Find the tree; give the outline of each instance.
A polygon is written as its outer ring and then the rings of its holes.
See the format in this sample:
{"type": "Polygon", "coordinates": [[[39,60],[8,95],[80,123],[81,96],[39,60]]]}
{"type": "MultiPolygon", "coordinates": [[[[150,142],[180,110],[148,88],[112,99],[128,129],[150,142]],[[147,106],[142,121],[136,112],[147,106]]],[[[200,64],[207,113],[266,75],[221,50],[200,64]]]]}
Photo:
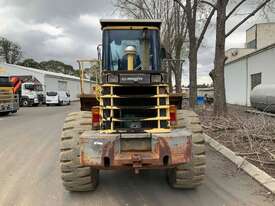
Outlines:
{"type": "Polygon", "coordinates": [[[27,59],[26,59],[21,62],[18,62],[18,65],[39,69],[47,71],[55,72],[60,73],[77,76],[79,76],[78,72],[75,71],[71,65],[64,64],[64,63],[59,61],[53,60],[38,62],[31,58],[27,59]]]}
{"type": "Polygon", "coordinates": [[[47,61],[42,61],[39,65],[40,69],[47,70],[45,71],[50,71],[60,73],[72,75],[76,74],[75,73],[73,67],[70,65],[65,64],[62,62],[54,60],[51,60],[47,61]]]}
{"type": "Polygon", "coordinates": [[[190,0],[186,0],[184,5],[181,0],[173,0],[179,4],[181,8],[183,8],[186,14],[187,20],[187,24],[189,40],[189,79],[190,83],[189,102],[190,107],[193,108],[195,107],[197,95],[197,71],[198,55],[198,51],[200,47],[212,18],[215,13],[215,6],[210,1],[190,0]],[[197,18],[199,14],[204,16],[205,21],[202,24],[202,29],[197,39],[197,30],[198,24],[197,22],[198,18],[197,18]],[[209,8],[206,8],[206,6],[211,8],[209,13],[209,8]]]}
{"type": "Polygon", "coordinates": [[[182,63],[184,43],[186,40],[187,35],[186,22],[186,16],[185,11],[180,8],[177,4],[170,0],[116,0],[114,6],[124,15],[135,18],[156,19],[162,19],[161,41],[167,52],[167,58],[170,60],[167,62],[168,66],[168,71],[169,77],[170,89],[172,89],[172,75],[173,73],[176,85],[176,92],[181,93],[182,73],[182,63]]]}
{"type": "MultiPolygon", "coordinates": [[[[216,46],[215,53],[214,70],[210,73],[214,83],[214,114],[218,116],[226,115],[227,113],[226,97],[225,92],[224,68],[226,60],[225,51],[225,39],[229,36],[244,23],[258,12],[264,8],[272,0],[264,0],[253,2],[257,4],[256,8],[255,8],[248,12],[248,15],[240,21],[230,30],[226,34],[226,23],[233,15],[244,3],[249,2],[251,5],[251,1],[245,0],[241,0],[237,2],[235,6],[234,5],[232,9],[227,15],[227,8],[230,2],[229,0],[218,0],[216,6],[217,11],[216,30],[216,46]]],[[[247,13],[248,5],[245,8],[247,13]]]]}
{"type": "Polygon", "coordinates": [[[18,62],[17,64],[22,66],[29,67],[33,68],[40,69],[40,65],[39,62],[38,62],[31,58],[27,59],[26,59],[21,62],[18,62]]]}
{"type": "Polygon", "coordinates": [[[6,63],[13,64],[19,61],[22,57],[22,50],[20,46],[14,42],[11,41],[5,38],[0,38],[0,57],[2,57],[6,63]]]}

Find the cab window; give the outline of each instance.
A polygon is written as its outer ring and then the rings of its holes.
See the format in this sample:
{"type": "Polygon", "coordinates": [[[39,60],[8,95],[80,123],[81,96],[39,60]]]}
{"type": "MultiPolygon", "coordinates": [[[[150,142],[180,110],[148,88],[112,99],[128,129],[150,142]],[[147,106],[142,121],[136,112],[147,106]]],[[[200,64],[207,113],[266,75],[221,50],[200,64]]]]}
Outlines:
{"type": "Polygon", "coordinates": [[[134,70],[159,70],[159,30],[149,30],[145,29],[143,30],[105,30],[103,34],[103,54],[104,62],[103,69],[112,71],[127,70],[128,61],[127,54],[127,48],[131,47],[135,51],[134,62],[134,70]]]}

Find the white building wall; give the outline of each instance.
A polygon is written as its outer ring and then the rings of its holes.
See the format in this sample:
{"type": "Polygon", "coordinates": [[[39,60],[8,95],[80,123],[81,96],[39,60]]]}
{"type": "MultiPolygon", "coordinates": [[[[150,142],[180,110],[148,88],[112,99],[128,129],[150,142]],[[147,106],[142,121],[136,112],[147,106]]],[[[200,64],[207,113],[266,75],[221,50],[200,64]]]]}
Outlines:
{"type": "Polygon", "coordinates": [[[254,74],[258,73],[262,73],[262,84],[275,84],[275,48],[269,50],[267,50],[263,52],[256,55],[252,56],[248,58],[248,97],[250,97],[251,89],[251,75],[254,74]]]}
{"type": "Polygon", "coordinates": [[[225,81],[226,97],[227,103],[234,104],[245,105],[247,97],[246,90],[247,83],[246,78],[247,77],[246,72],[246,60],[243,60],[229,64],[226,65],[225,70],[225,81]]]}
{"type": "Polygon", "coordinates": [[[251,81],[251,74],[262,73],[262,84],[275,84],[275,48],[271,48],[266,50],[244,58],[242,58],[234,62],[230,63],[225,66],[225,80],[226,94],[227,102],[231,104],[245,105],[250,106],[251,81]]]}
{"type": "MultiPolygon", "coordinates": [[[[65,90],[69,92],[71,96],[71,100],[77,100],[79,96],[80,92],[80,82],[79,78],[67,75],[51,72],[24,67],[21,66],[2,63],[0,63],[0,75],[3,76],[33,76],[42,83],[46,91],[52,91],[65,90]]],[[[88,80],[84,81],[84,92],[88,94],[91,93],[91,84],[88,80]]]]}
{"type": "MultiPolygon", "coordinates": [[[[79,96],[80,92],[80,80],[75,79],[61,78],[49,75],[45,75],[45,79],[46,91],[53,91],[64,90],[69,92],[71,96],[71,100],[77,100],[79,96]],[[63,85],[62,88],[60,88],[60,81],[64,86],[65,83],[66,85],[66,89],[63,85]],[[64,89],[62,89],[63,87],[64,89]]],[[[86,93],[90,93],[90,87],[91,83],[87,81],[85,81],[84,84],[84,92],[86,93]]]]}

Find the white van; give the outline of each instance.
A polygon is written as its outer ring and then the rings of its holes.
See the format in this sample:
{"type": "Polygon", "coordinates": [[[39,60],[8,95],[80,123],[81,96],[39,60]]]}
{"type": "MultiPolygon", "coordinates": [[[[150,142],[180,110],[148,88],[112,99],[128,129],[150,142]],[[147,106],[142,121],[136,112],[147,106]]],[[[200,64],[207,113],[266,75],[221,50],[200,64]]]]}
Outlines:
{"type": "Polygon", "coordinates": [[[46,94],[46,104],[47,106],[54,105],[69,105],[70,103],[70,94],[68,92],[62,91],[48,91],[46,94]]]}

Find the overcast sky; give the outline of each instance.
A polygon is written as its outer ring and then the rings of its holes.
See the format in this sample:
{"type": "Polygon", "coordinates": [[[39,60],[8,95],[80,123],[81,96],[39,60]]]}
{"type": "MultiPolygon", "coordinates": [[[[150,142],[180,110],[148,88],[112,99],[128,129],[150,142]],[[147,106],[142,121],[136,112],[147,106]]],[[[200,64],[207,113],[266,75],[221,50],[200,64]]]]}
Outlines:
{"type": "MultiPolygon", "coordinates": [[[[24,54],[24,58],[33,58],[38,61],[54,59],[62,61],[68,64],[75,66],[76,59],[90,59],[96,57],[96,47],[101,41],[101,32],[99,22],[99,18],[117,18],[119,14],[115,14],[110,0],[17,0],[0,0],[0,36],[5,37],[16,42],[22,46],[24,54]]],[[[208,76],[209,71],[213,68],[213,63],[215,39],[215,31],[213,26],[208,31],[204,43],[204,47],[200,49],[199,56],[198,72],[199,76],[198,83],[209,83],[210,79],[208,76]]],[[[255,17],[235,32],[227,41],[226,48],[239,47],[243,47],[245,42],[245,30],[256,23],[263,22],[265,20],[255,17]]],[[[187,66],[185,66],[184,73],[184,83],[186,84],[188,80],[187,66]]],[[[242,16],[238,16],[230,22],[229,27],[235,23],[242,16]]]]}

